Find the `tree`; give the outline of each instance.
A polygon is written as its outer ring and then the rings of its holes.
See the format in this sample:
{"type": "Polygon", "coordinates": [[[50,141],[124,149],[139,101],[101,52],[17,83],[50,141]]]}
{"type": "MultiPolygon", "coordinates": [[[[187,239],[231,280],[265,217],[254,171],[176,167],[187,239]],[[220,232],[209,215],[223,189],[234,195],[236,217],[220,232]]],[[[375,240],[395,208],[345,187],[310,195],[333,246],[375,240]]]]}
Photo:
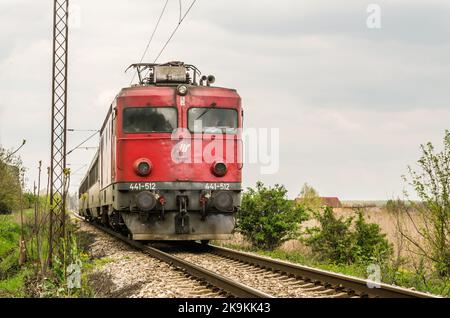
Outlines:
{"type": "Polygon", "coordinates": [[[307,210],[312,211],[317,211],[323,204],[322,200],[319,195],[317,191],[311,186],[306,183],[305,183],[302,188],[298,198],[297,203],[304,206],[307,210]]]}
{"type": "Polygon", "coordinates": [[[0,213],[11,213],[15,209],[19,207],[20,200],[21,186],[21,176],[23,171],[22,164],[20,158],[13,156],[12,153],[0,147],[0,213]]]}
{"type": "Polygon", "coordinates": [[[287,198],[287,191],[283,185],[276,185],[273,187],[267,187],[261,182],[256,183],[256,189],[248,188],[248,192],[244,192],[240,210],[237,216],[237,228],[255,247],[267,249],[271,250],[279,246],[285,241],[293,237],[297,232],[298,226],[302,221],[306,220],[307,216],[303,208],[287,198]]]}
{"type": "MultiPolygon", "coordinates": [[[[421,145],[422,154],[418,161],[418,170],[408,167],[408,176],[404,176],[405,182],[412,186],[421,202],[420,203],[409,201],[419,216],[420,222],[413,217],[410,208],[405,210],[414,227],[414,229],[422,239],[417,239],[405,231],[402,231],[402,235],[411,243],[415,246],[416,250],[419,255],[432,262],[438,274],[442,277],[450,277],[450,179],[450,132],[446,129],[443,144],[443,151],[436,152],[432,143],[421,145]]],[[[408,192],[404,193],[408,198],[408,192]]]]}

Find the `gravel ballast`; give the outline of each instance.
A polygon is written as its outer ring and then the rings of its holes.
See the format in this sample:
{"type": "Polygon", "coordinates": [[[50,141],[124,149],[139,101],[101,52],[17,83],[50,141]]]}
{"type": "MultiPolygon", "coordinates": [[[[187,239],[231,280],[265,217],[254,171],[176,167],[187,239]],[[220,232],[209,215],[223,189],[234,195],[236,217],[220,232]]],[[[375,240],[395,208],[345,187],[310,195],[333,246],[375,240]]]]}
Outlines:
{"type": "Polygon", "coordinates": [[[77,219],[79,226],[79,234],[86,238],[84,244],[92,258],[96,259],[99,265],[94,268],[93,272],[88,275],[89,285],[97,297],[132,298],[196,298],[221,297],[213,288],[202,283],[187,275],[182,271],[138,251],[90,225],[77,219]]]}

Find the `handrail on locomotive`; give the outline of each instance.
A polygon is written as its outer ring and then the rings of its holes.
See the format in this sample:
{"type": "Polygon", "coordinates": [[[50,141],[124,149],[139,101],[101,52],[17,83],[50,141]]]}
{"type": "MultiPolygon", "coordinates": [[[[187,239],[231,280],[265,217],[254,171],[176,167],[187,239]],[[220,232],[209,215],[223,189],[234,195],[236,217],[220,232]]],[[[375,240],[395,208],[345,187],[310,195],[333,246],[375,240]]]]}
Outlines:
{"type": "Polygon", "coordinates": [[[150,63],[138,63],[132,64],[127,68],[125,72],[132,68],[134,68],[138,76],[140,86],[163,84],[187,84],[197,86],[202,86],[206,85],[209,86],[215,82],[215,78],[213,75],[205,76],[201,76],[201,72],[196,66],[178,61],[172,61],[164,64],[150,63]]]}

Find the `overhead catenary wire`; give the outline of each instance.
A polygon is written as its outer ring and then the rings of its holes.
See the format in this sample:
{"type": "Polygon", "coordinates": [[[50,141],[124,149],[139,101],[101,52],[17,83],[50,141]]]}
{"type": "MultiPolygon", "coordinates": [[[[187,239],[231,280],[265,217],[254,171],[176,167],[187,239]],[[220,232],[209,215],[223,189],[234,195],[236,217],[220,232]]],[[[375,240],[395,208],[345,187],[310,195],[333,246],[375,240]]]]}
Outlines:
{"type": "Polygon", "coordinates": [[[66,156],[70,154],[74,151],[79,148],[88,141],[90,140],[100,132],[98,131],[95,132],[95,133],[90,136],[81,143],[72,149],[68,152],[67,152],[66,156]]]}
{"type": "MultiPolygon", "coordinates": [[[[154,28],[150,38],[143,53],[139,63],[142,63],[149,49],[155,35],[159,26],[161,20],[166,10],[169,0],[166,0],[162,10],[160,14],[156,24],[154,28]]],[[[133,74],[133,76],[131,80],[130,85],[132,84],[136,76],[137,73],[137,69],[133,74]]]]}
{"type": "Polygon", "coordinates": [[[76,170],[72,173],[70,174],[75,175],[76,174],[83,169],[87,167],[87,164],[84,165],[78,169],[76,170]]]}
{"type": "Polygon", "coordinates": [[[68,132],[97,132],[100,130],[86,129],[67,129],[68,132]]]}
{"type": "Polygon", "coordinates": [[[167,46],[170,42],[173,37],[178,30],[184,20],[196,2],[198,0],[193,0],[189,7],[188,8],[185,14],[182,16],[174,30],[172,32],[170,36],[163,46],[162,48],[156,57],[154,61],[155,64],[167,46]]]}

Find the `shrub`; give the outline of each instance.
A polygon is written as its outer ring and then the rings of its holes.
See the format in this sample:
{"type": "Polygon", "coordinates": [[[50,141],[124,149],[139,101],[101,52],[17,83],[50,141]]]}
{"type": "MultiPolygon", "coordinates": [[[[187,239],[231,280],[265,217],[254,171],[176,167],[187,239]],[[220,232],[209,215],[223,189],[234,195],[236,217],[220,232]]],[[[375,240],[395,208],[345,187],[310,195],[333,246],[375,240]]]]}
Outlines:
{"type": "Polygon", "coordinates": [[[392,246],[381,232],[380,227],[376,224],[367,223],[361,211],[357,210],[357,219],[352,229],[353,217],[346,218],[342,217],[336,218],[331,207],[325,207],[322,212],[315,212],[314,217],[319,222],[320,226],[307,229],[306,232],[309,236],[305,240],[306,244],[309,246],[319,259],[333,262],[339,264],[346,264],[359,263],[366,264],[372,262],[382,263],[388,259],[392,252],[392,246]]]}
{"type": "Polygon", "coordinates": [[[237,229],[251,242],[253,246],[271,250],[279,246],[286,240],[290,239],[296,234],[299,223],[306,219],[306,214],[303,208],[287,198],[287,190],[281,185],[276,185],[273,187],[266,187],[262,182],[258,182],[255,189],[249,188],[247,192],[243,194],[241,208],[237,216],[237,229]]]}
{"type": "Polygon", "coordinates": [[[11,205],[8,203],[2,201],[1,203],[0,201],[0,214],[11,214],[12,212],[12,205],[11,205]]]}
{"type": "Polygon", "coordinates": [[[363,263],[368,263],[372,262],[381,263],[389,259],[393,252],[392,246],[388,241],[385,234],[381,233],[381,229],[379,225],[374,223],[367,223],[364,218],[363,214],[361,210],[357,210],[357,218],[355,224],[355,230],[354,234],[355,238],[354,256],[357,261],[363,263]]]}
{"type": "Polygon", "coordinates": [[[306,232],[309,236],[305,241],[307,245],[309,245],[318,258],[322,260],[330,260],[337,263],[351,263],[353,260],[352,256],[353,236],[350,229],[352,218],[345,219],[341,217],[337,219],[333,212],[333,209],[329,207],[325,207],[322,214],[320,211],[313,213],[315,219],[319,222],[320,226],[307,229],[306,232]]]}

